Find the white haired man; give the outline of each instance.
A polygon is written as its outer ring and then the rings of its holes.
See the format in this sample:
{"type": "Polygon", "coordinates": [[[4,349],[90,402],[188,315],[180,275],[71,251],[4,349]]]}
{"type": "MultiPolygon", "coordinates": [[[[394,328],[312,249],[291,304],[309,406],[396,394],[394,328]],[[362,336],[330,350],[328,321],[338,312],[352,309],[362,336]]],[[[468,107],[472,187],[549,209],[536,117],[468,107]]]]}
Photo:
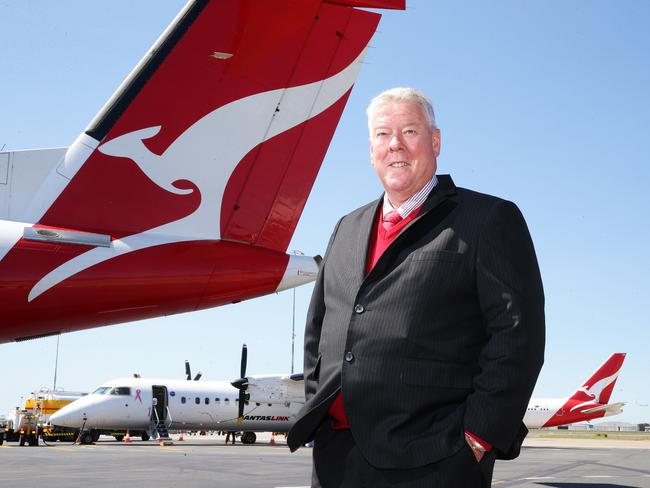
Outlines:
{"type": "Polygon", "coordinates": [[[341,218],[333,232],[315,285],[306,323],[304,368],[306,401],[288,438],[292,451],[314,439],[312,487],[490,487],[495,458],[516,458],[527,431],[521,422],[544,358],[544,295],[534,248],[523,217],[514,203],[455,186],[449,175],[435,175],[441,140],[430,101],[420,92],[409,88],[395,88],[376,96],[368,107],[371,161],[385,192],[380,198],[341,218]]]}

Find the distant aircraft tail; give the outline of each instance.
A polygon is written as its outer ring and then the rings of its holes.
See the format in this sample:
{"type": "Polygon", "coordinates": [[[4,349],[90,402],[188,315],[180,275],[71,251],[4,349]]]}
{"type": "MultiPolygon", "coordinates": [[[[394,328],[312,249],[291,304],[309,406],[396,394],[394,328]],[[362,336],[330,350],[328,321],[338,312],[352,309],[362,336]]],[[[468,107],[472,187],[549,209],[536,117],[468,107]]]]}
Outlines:
{"type": "Polygon", "coordinates": [[[607,404],[610,398],[626,355],[625,353],[614,353],[602,364],[592,376],[583,383],[583,385],[574,392],[570,399],[582,402],[588,402],[607,404]]]}

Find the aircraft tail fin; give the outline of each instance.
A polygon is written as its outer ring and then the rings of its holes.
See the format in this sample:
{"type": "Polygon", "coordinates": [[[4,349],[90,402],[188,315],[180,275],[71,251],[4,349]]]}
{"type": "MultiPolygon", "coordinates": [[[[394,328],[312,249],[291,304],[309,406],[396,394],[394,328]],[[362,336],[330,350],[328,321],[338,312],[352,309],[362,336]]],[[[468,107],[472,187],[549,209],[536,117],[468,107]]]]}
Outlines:
{"type": "Polygon", "coordinates": [[[30,221],[46,227],[56,227],[109,236],[112,240],[151,232],[175,240],[232,240],[284,252],[287,248],[358,73],[366,50],[381,15],[355,7],[403,8],[404,0],[291,0],[222,2],[190,1],[67,152],[63,162],[50,175],[32,203],[30,221]]]}
{"type": "Polygon", "coordinates": [[[601,403],[606,404],[610,398],[626,355],[625,353],[613,353],[583,384],[580,388],[577,389],[571,397],[571,399],[583,401],[591,400],[595,403],[601,403]]]}

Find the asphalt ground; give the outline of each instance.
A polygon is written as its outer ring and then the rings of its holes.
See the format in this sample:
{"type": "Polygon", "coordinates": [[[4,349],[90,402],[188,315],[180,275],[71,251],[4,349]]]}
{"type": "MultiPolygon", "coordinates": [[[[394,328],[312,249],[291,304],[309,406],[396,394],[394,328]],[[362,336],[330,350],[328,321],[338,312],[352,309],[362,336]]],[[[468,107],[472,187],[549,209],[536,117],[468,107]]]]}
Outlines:
{"type": "MultiPolygon", "coordinates": [[[[256,445],[224,445],[224,436],[185,436],[183,441],[176,440],[172,446],[161,446],[152,441],[117,442],[103,436],[96,444],[84,446],[58,442],[48,445],[42,443],[37,447],[20,447],[16,442],[0,446],[0,486],[29,488],[120,487],[152,487],[301,488],[309,486],[311,470],[311,449],[304,448],[291,455],[281,437],[276,437],[276,445],[269,445],[270,434],[261,434],[256,445]]],[[[650,440],[549,438],[533,437],[526,440],[520,457],[516,461],[497,462],[493,483],[495,487],[620,488],[650,488],[650,440]]]]}

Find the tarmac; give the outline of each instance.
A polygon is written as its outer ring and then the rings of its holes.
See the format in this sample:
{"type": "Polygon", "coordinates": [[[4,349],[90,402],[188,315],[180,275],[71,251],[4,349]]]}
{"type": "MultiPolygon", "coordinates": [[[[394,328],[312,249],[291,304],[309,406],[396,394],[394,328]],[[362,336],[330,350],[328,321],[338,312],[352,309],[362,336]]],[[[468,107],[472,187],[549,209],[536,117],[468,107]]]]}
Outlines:
{"type": "MultiPolygon", "coordinates": [[[[58,442],[46,446],[42,441],[38,447],[20,447],[16,442],[0,446],[0,486],[28,488],[126,487],[308,488],[311,475],[311,449],[303,448],[292,454],[288,451],[283,436],[275,436],[275,445],[270,444],[270,434],[259,434],[255,445],[243,445],[239,441],[234,445],[225,445],[223,436],[185,436],[181,442],[175,434],[173,445],[161,446],[156,441],[123,443],[104,436],[95,444],[85,446],[58,442]]],[[[514,461],[500,461],[496,464],[493,483],[494,487],[621,488],[650,488],[650,436],[632,436],[576,438],[532,435],[526,440],[520,457],[514,461]]]]}

